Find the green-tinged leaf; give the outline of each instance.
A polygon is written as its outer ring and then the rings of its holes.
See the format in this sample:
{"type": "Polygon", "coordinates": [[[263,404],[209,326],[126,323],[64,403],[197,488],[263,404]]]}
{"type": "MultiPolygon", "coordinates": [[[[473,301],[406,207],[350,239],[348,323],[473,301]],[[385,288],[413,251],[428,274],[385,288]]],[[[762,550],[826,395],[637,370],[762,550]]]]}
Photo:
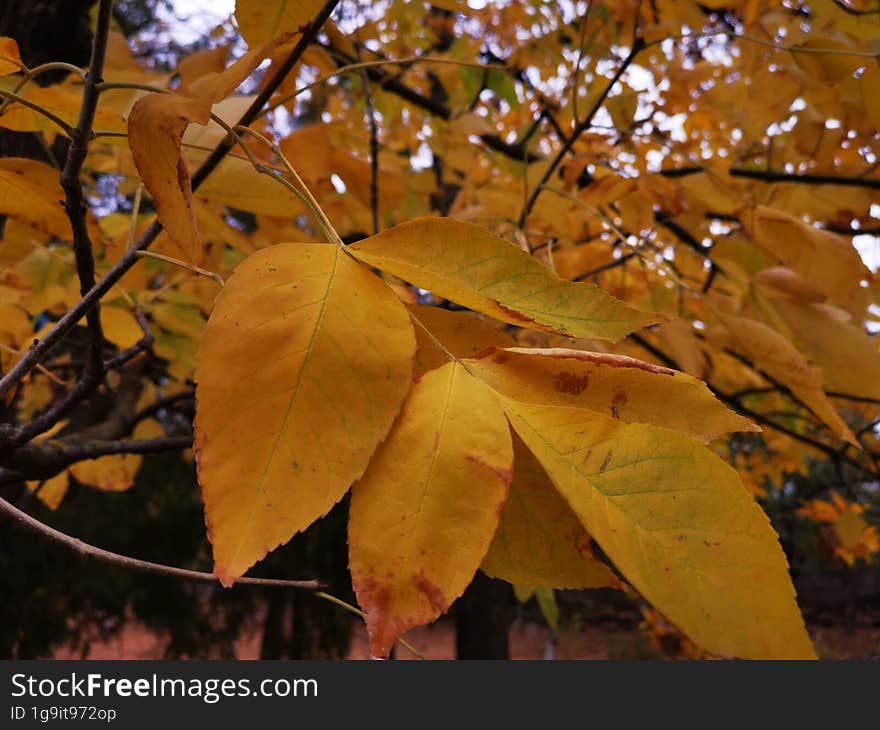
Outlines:
{"type": "Polygon", "coordinates": [[[446,218],[421,218],[397,226],[348,247],[352,254],[361,261],[395,275],[417,286],[508,323],[575,337],[595,338],[616,341],[636,330],[662,320],[663,316],[639,311],[588,283],[564,281],[521,249],[481,226],[446,218]]]}
{"type": "Polygon", "coordinates": [[[515,430],[539,460],[558,489],[589,532],[631,584],[702,647],[717,654],[747,658],[814,658],[814,653],[799,613],[785,557],[765,514],[741,484],[734,470],[695,440],[673,431],[644,424],[627,424],[572,408],[524,404],[505,398],[505,410],[515,430]]]}
{"type": "Polygon", "coordinates": [[[481,568],[487,575],[505,580],[517,585],[541,586],[551,588],[589,588],[618,585],[618,581],[611,570],[593,554],[591,538],[569,506],[559,494],[541,465],[518,437],[514,437],[514,476],[497,531],[481,568]]]}
{"type": "Polygon", "coordinates": [[[549,627],[554,633],[558,631],[559,611],[554,589],[545,587],[536,587],[534,595],[539,607],[549,627]]]}

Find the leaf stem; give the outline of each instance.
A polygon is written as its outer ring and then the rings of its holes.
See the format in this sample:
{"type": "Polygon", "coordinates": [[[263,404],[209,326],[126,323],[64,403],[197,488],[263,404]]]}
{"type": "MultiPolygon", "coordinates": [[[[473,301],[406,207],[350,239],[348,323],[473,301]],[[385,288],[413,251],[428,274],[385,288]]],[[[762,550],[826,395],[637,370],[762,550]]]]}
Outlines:
{"type": "MultiPolygon", "coordinates": [[[[365,619],[365,614],[361,610],[345,601],[323,591],[315,591],[313,595],[318,598],[328,601],[343,608],[348,611],[365,619]]],[[[418,658],[423,660],[426,658],[411,645],[401,638],[398,638],[398,642],[418,658]]]]}
{"type": "Polygon", "coordinates": [[[213,280],[222,287],[225,285],[223,278],[218,274],[169,256],[148,250],[140,250],[135,253],[140,257],[148,257],[166,262],[187,270],[199,276],[204,276],[213,280]]]}

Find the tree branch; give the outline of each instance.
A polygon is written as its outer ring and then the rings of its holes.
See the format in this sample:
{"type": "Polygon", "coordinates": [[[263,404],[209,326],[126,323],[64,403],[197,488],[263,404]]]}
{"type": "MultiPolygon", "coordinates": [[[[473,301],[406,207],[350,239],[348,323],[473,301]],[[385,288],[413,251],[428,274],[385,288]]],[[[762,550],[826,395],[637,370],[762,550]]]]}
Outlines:
{"type": "MultiPolygon", "coordinates": [[[[880,178],[804,173],[790,173],[781,171],[763,170],[751,168],[731,167],[727,173],[733,177],[737,177],[760,180],[766,182],[785,182],[802,184],[831,185],[880,189],[880,178]]],[[[660,174],[666,177],[676,178],[704,172],[704,168],[698,166],[694,167],[677,168],[661,170],[660,174]]]]}
{"type": "MultiPolygon", "coordinates": [[[[138,571],[204,582],[218,582],[217,577],[212,574],[155,563],[111,552],[84,542],[51,527],[22,511],[4,499],[0,497],[0,512],[32,531],[85,557],[113,565],[138,571]]],[[[317,580],[290,580],[241,577],[236,579],[236,583],[261,586],[293,588],[309,590],[318,590],[325,586],[317,580]]]]}
{"type": "MultiPolygon", "coordinates": [[[[424,95],[404,84],[395,76],[375,67],[365,68],[366,76],[381,88],[445,121],[452,119],[452,113],[448,107],[424,95]]],[[[522,143],[507,143],[499,135],[485,134],[480,136],[481,141],[489,148],[519,162],[532,163],[542,158],[528,151],[522,143]]],[[[331,54],[339,67],[356,64],[357,59],[331,46],[321,46],[331,54]]]]}
{"type": "MultiPolygon", "coordinates": [[[[98,85],[102,80],[103,69],[110,28],[113,0],[100,0],[89,70],[86,77],[76,132],[69,147],[67,159],[60,177],[60,182],[66,194],[66,210],[73,233],[73,246],[81,295],[85,295],[95,284],[95,262],[86,219],[87,208],[80,176],[87,154],[99,97],[98,85]]],[[[102,355],[104,339],[100,318],[100,309],[97,303],[87,312],[87,324],[91,338],[90,355],[83,379],[88,384],[80,396],[88,392],[99,382],[103,374],[103,362],[102,355]]]]}
{"type": "MultiPolygon", "coordinates": [[[[737,411],[759,423],[817,450],[823,453],[830,459],[840,458],[839,452],[829,445],[805,435],[792,430],[743,405],[735,395],[726,394],[707,382],[706,385],[717,398],[737,411]]],[[[678,370],[682,369],[676,361],[637,333],[632,333],[629,338],[668,367],[678,370]]],[[[868,475],[878,477],[877,473],[855,460],[844,456],[844,461],[868,475]]]]}
{"type": "Polygon", "coordinates": [[[604,103],[609,93],[625,72],[645,45],[644,40],[636,35],[629,53],[620,65],[587,114],[576,126],[571,135],[564,143],[538,182],[523,208],[518,223],[520,229],[524,228],[528,217],[544,187],[548,182],[560,164],[582,133],[590,127],[595,116],[604,103]]]}

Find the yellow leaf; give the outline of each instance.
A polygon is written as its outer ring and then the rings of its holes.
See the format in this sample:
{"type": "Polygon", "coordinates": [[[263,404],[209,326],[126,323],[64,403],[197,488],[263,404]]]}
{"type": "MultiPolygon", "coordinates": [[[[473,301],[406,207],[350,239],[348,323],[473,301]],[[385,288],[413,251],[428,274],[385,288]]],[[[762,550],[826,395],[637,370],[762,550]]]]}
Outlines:
{"type": "Polygon", "coordinates": [[[24,64],[21,59],[19,51],[18,45],[15,39],[8,37],[0,37],[0,76],[4,76],[22,71],[24,64]]]}
{"type": "Polygon", "coordinates": [[[860,513],[851,509],[846,509],[840,513],[840,517],[835,526],[836,531],[842,546],[845,550],[853,550],[861,540],[864,532],[868,527],[867,523],[860,513]]]}
{"type": "Polygon", "coordinates": [[[68,240],[72,238],[70,223],[62,204],[65,197],[63,190],[60,185],[57,170],[41,162],[29,159],[9,157],[0,159],[0,214],[14,218],[26,223],[40,231],[68,240]]]}
{"type": "Polygon", "coordinates": [[[251,50],[226,69],[219,71],[211,71],[193,81],[187,93],[193,97],[209,101],[213,104],[219,102],[224,99],[246,80],[267,56],[279,45],[289,40],[289,34],[284,34],[279,37],[251,50]]]}
{"type": "MultiPolygon", "coordinates": [[[[228,156],[198,189],[196,196],[212,202],[251,212],[293,218],[306,210],[301,202],[268,176],[257,172],[248,160],[232,156],[228,156]]],[[[205,159],[205,155],[198,155],[199,160],[205,159]]]]}
{"type": "Polygon", "coordinates": [[[793,47],[792,55],[796,63],[806,74],[826,84],[838,84],[848,78],[852,78],[855,71],[864,64],[864,59],[845,53],[853,50],[860,51],[860,49],[823,37],[816,37],[808,40],[793,47]],[[831,49],[841,51],[843,53],[817,53],[809,52],[822,49],[831,49]],[[796,52],[799,48],[808,52],[796,52]]]}
{"type": "Polygon", "coordinates": [[[617,341],[631,332],[661,320],[663,316],[639,311],[588,283],[564,281],[517,246],[478,225],[446,218],[420,218],[397,226],[350,246],[348,250],[358,259],[444,297],[508,323],[571,336],[617,341]]]}
{"type": "Polygon", "coordinates": [[[195,449],[217,575],[228,585],[267,553],[326,513],[362,474],[374,450],[388,432],[410,385],[416,343],[407,311],[391,289],[333,245],[287,243],[260,250],[238,266],[217,298],[200,343],[196,362],[197,402],[195,449]]]}
{"type": "MultiPolygon", "coordinates": [[[[79,462],[69,466],[69,473],[79,482],[103,491],[119,492],[128,490],[133,486],[144,457],[139,454],[114,454],[79,462]]],[[[138,424],[131,437],[135,439],[147,439],[160,437],[164,435],[162,428],[155,420],[149,419],[138,424]]]]}
{"type": "Polygon", "coordinates": [[[619,130],[624,130],[630,126],[634,120],[636,114],[639,96],[637,92],[627,91],[607,99],[605,105],[615,127],[619,130]]]}
{"type": "Polygon", "coordinates": [[[122,349],[130,348],[143,338],[144,334],[134,315],[128,310],[117,307],[108,306],[101,308],[101,320],[106,338],[122,349]]]}
{"type": "Polygon", "coordinates": [[[856,396],[880,399],[880,355],[876,342],[861,329],[848,322],[846,313],[824,305],[781,299],[770,299],[772,306],[792,330],[813,362],[821,368],[826,382],[832,389],[856,396]]]}
{"type": "Polygon", "coordinates": [[[756,274],[753,278],[754,282],[763,288],[775,290],[776,293],[781,293],[806,302],[822,302],[825,298],[819,291],[789,268],[783,267],[771,267],[756,274]]]}
{"type": "Polygon", "coordinates": [[[880,130],[880,94],[877,93],[877,89],[880,88],[880,68],[876,65],[869,65],[865,70],[859,80],[864,110],[870,122],[874,126],[875,130],[880,130]]]}
{"type": "Polygon", "coordinates": [[[663,351],[669,353],[684,372],[702,379],[706,377],[708,369],[708,362],[701,343],[696,336],[694,328],[690,322],[680,318],[675,318],[657,328],[663,351]]]}
{"type": "MultiPolygon", "coordinates": [[[[471,357],[491,347],[506,347],[515,346],[516,341],[472,314],[464,312],[454,312],[437,307],[417,305],[407,305],[409,310],[430,332],[433,337],[453,356],[459,358],[471,357]]],[[[422,327],[416,324],[414,328],[417,342],[417,352],[416,375],[435,369],[448,362],[448,358],[422,327]]]]}
{"type": "Polygon", "coordinates": [[[323,6],[322,0],[235,0],[235,16],[242,36],[251,48],[275,38],[283,33],[296,32],[305,24],[313,20],[323,6]]]}
{"type": "Polygon", "coordinates": [[[740,218],[755,242],[767,255],[799,274],[813,287],[827,296],[846,302],[859,290],[859,281],[871,278],[858,253],[849,242],[834,234],[820,230],[778,210],[761,206],[741,212],[740,218]]]}
{"type": "Polygon", "coordinates": [[[51,510],[56,510],[60,504],[67,492],[69,487],[69,480],[68,473],[65,471],[45,481],[30,481],[26,483],[31,492],[36,491],[37,498],[51,510]]]}
{"type": "Polygon", "coordinates": [[[733,349],[750,360],[760,370],[787,387],[824,423],[831,429],[834,435],[858,447],[858,443],[848,427],[836,411],[823,391],[818,378],[806,358],[782,335],[762,323],[736,316],[718,313],[719,318],[729,333],[733,349]]]}
{"type": "Polygon", "coordinates": [[[181,154],[181,138],[189,123],[206,124],[210,117],[210,102],[169,94],[157,94],[144,95],[134,106],[129,117],[129,141],[135,164],[147,189],[154,199],[158,219],[188,261],[198,263],[203,255],[192,197],[190,175],[181,154]]]}
{"type": "Polygon", "coordinates": [[[634,587],[702,647],[716,654],[747,658],[815,658],[797,606],[786,560],[765,514],[738,480],[736,472],[713,453],[683,434],[649,425],[621,423],[597,414],[586,415],[577,409],[526,404],[503,399],[510,423],[537,458],[589,533],[634,587]]]}
{"type": "Polygon", "coordinates": [[[618,585],[619,581],[608,567],[594,556],[591,546],[592,540],[568,505],[561,497],[539,463],[518,437],[514,437],[514,476],[497,531],[480,568],[487,574],[516,584],[565,589],[587,588],[618,585]]]}
{"type": "Polygon", "coordinates": [[[187,95],[190,88],[195,81],[209,74],[220,74],[225,68],[229,50],[227,44],[213,48],[197,51],[181,59],[178,65],[178,72],[181,81],[180,88],[180,93],[187,95]]]}
{"type": "Polygon", "coordinates": [[[502,395],[524,402],[573,407],[598,413],[628,422],[644,422],[684,431],[707,442],[732,431],[756,431],[760,429],[746,419],[731,411],[714,397],[702,381],[687,374],[619,355],[553,348],[542,349],[510,348],[492,350],[466,362],[468,369],[502,395]]]}
{"type": "Polygon", "coordinates": [[[496,395],[469,374],[460,363],[453,362],[433,371],[415,384],[388,439],[378,450],[363,478],[353,487],[349,525],[350,569],[359,604],[365,612],[374,656],[386,656],[400,634],[411,627],[432,621],[444,613],[470,582],[487,551],[498,523],[512,473],[513,453],[509,429],[496,395]]]}
{"type": "MultiPolygon", "coordinates": [[[[76,126],[82,101],[82,87],[65,84],[46,87],[31,84],[17,93],[58,117],[72,127],[76,126]]],[[[57,124],[38,112],[21,104],[15,103],[9,106],[0,117],[0,127],[22,132],[41,132],[56,133],[61,132],[57,124]]],[[[118,112],[103,99],[95,113],[95,129],[121,131],[125,129],[124,121],[118,112]]],[[[13,93],[20,79],[12,77],[1,77],[0,88],[13,93]]],[[[126,91],[123,98],[130,98],[133,92],[126,91]]]]}

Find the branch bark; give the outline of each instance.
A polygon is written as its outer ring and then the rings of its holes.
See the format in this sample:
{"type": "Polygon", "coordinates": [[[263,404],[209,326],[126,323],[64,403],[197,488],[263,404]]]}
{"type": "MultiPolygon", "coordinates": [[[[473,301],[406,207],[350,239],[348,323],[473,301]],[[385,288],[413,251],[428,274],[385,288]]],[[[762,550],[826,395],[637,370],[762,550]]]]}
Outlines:
{"type": "MultiPolygon", "coordinates": [[[[120,567],[145,572],[190,580],[216,583],[218,579],[212,574],[155,563],[111,552],[84,542],[51,527],[19,509],[4,499],[0,497],[0,512],[32,531],[85,557],[120,567]]],[[[295,588],[316,591],[325,586],[317,580],[290,580],[241,577],[235,581],[241,584],[274,587],[295,588]]]]}

